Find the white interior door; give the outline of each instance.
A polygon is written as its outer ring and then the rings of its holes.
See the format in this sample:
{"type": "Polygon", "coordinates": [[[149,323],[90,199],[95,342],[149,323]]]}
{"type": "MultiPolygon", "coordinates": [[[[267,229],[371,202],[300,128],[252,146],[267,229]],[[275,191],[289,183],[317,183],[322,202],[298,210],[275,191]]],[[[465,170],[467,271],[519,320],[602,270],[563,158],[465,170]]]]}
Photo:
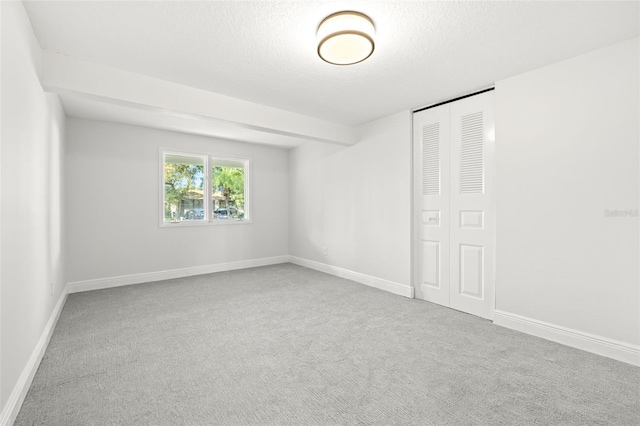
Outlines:
{"type": "Polygon", "coordinates": [[[492,320],[494,305],[494,258],[493,183],[492,179],[494,142],[493,91],[414,113],[414,155],[416,159],[416,184],[417,226],[419,235],[415,290],[416,297],[492,320]]]}
{"type": "Polygon", "coordinates": [[[495,301],[494,294],[494,233],[492,199],[493,189],[492,179],[494,142],[493,90],[450,104],[451,130],[450,165],[450,307],[485,318],[492,319],[495,301]]]}
{"type": "Polygon", "coordinates": [[[449,306],[449,200],[449,121],[449,108],[446,104],[443,108],[433,108],[414,115],[414,129],[415,153],[419,164],[415,169],[419,178],[416,186],[420,193],[415,202],[420,205],[418,219],[420,231],[419,256],[420,270],[418,274],[420,278],[415,288],[416,297],[443,305],[449,306]]]}

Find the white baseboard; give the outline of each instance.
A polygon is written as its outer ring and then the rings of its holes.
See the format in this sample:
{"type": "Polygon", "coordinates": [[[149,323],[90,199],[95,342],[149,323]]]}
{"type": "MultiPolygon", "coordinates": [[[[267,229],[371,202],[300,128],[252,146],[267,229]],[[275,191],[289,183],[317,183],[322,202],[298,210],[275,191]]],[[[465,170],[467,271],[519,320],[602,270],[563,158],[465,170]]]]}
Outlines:
{"type": "Polygon", "coordinates": [[[569,346],[638,366],[640,366],[640,346],[630,344],[602,337],[533,319],[510,313],[497,310],[494,313],[494,324],[529,334],[569,346]]]}
{"type": "Polygon", "coordinates": [[[0,426],[9,426],[13,425],[22,405],[43,357],[52,335],[67,298],[68,290],[66,286],[61,296],[53,310],[42,334],[9,397],[3,411],[0,415],[0,426]]]}
{"type": "Polygon", "coordinates": [[[294,256],[289,256],[289,262],[306,267],[350,280],[386,291],[409,298],[414,298],[414,287],[398,283],[367,275],[342,268],[294,256]]]}
{"type": "Polygon", "coordinates": [[[241,269],[285,263],[289,262],[289,256],[285,255],[273,257],[256,259],[186,268],[144,273],[112,277],[105,278],[71,282],[68,283],[68,293],[74,293],[137,284],[205,274],[241,269]]]}

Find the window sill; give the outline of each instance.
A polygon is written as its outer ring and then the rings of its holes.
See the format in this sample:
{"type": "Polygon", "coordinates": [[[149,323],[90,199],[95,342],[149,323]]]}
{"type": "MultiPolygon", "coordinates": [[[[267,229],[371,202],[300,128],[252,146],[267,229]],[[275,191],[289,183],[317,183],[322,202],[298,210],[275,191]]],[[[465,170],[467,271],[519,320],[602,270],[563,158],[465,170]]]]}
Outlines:
{"type": "Polygon", "coordinates": [[[207,221],[188,221],[166,222],[161,222],[159,226],[161,228],[176,228],[206,226],[214,226],[237,225],[250,224],[253,222],[250,220],[243,220],[231,219],[233,220],[223,219],[225,220],[207,221]]]}

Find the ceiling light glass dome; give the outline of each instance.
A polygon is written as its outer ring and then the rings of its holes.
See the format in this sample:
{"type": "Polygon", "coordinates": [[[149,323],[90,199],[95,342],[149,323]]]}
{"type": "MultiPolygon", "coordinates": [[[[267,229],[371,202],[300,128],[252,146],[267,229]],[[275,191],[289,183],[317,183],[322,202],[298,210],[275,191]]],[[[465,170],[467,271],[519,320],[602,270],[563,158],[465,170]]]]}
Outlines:
{"type": "Polygon", "coordinates": [[[361,13],[353,11],[344,11],[327,16],[320,24],[317,31],[318,49],[318,55],[326,62],[338,65],[348,65],[360,62],[368,58],[373,52],[375,47],[374,40],[375,28],[371,18],[361,13]]]}

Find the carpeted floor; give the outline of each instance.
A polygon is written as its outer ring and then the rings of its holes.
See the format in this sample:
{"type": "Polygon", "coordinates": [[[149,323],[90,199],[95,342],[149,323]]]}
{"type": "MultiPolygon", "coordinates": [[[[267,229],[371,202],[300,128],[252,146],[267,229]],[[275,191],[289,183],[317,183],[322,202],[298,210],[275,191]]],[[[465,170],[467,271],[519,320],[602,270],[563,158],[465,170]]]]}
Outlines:
{"type": "Polygon", "coordinates": [[[640,368],[495,326],[491,322],[418,300],[408,299],[291,264],[285,264],[70,295],[39,369],[17,419],[16,425],[429,425],[640,425],[640,368]]]}

